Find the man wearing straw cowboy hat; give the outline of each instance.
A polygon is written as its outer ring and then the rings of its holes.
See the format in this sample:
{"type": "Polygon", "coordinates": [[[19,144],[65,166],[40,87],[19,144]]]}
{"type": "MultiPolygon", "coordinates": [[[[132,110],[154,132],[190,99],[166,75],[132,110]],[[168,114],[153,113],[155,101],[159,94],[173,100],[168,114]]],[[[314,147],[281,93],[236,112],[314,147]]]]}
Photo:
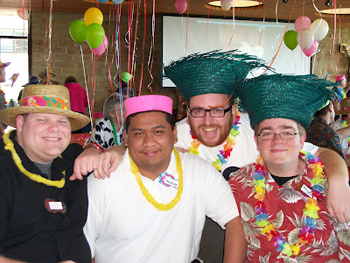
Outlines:
{"type": "Polygon", "coordinates": [[[305,129],[307,129],[315,112],[331,97],[331,91],[326,88],[330,83],[311,75],[299,76],[267,75],[248,80],[242,84],[238,90],[243,108],[250,114],[250,125],[255,134],[254,139],[260,154],[254,163],[247,165],[231,175],[229,181],[233,192],[239,205],[246,238],[248,245],[247,262],[350,262],[350,233],[349,223],[342,224],[333,216],[329,212],[326,206],[328,187],[327,179],[323,171],[323,162],[310,153],[301,151],[306,138],[305,129]]]}
{"type": "Polygon", "coordinates": [[[0,142],[0,262],[12,259],[16,262],[90,262],[90,250],[82,230],[86,220],[87,210],[87,191],[86,178],[82,181],[70,181],[66,179],[73,171],[73,164],[76,157],[82,152],[82,148],[76,144],[69,145],[72,130],[79,129],[89,123],[89,117],[70,111],[69,91],[63,86],[57,85],[29,85],[24,88],[22,98],[19,106],[5,109],[0,112],[0,118],[4,123],[17,128],[4,135],[0,142]]]}
{"type": "Polygon", "coordinates": [[[227,183],[217,170],[204,160],[193,155],[180,153],[173,147],[177,139],[175,119],[172,113],[172,99],[166,96],[156,95],[146,95],[126,99],[125,104],[127,117],[126,122],[126,133],[125,144],[129,147],[120,165],[110,178],[105,180],[98,180],[92,176],[88,179],[89,209],[88,219],[84,231],[91,247],[92,255],[96,262],[138,262],[161,263],[169,262],[180,263],[188,263],[194,261],[198,253],[200,238],[204,224],[206,215],[210,216],[223,227],[227,229],[225,244],[225,257],[224,262],[244,262],[246,249],[246,243],[243,236],[243,231],[234,198],[227,183]]]}

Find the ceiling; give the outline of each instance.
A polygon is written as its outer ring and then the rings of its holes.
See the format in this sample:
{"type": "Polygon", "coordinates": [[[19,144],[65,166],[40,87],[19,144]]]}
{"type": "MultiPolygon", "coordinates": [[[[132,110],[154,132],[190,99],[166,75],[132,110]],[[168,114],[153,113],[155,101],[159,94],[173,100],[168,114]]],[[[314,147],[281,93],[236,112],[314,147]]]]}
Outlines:
{"type": "MultiPolygon", "coordinates": [[[[264,3],[264,7],[243,10],[235,9],[235,17],[269,19],[276,20],[295,20],[300,16],[304,15],[309,17],[312,21],[320,17],[313,5],[314,1],[316,7],[320,10],[327,8],[334,8],[333,4],[336,0],[331,0],[331,7],[325,5],[326,0],[283,0],[259,0],[264,3]]],[[[127,14],[128,8],[134,3],[136,7],[141,1],[141,9],[144,5],[144,1],[146,1],[146,8],[148,13],[152,13],[152,5],[155,1],[155,13],[177,14],[175,6],[175,0],[129,0],[125,0],[122,4],[122,14],[127,14]]],[[[49,11],[51,0],[0,0],[0,11],[12,9],[21,9],[23,4],[24,7],[33,11],[49,11]]],[[[82,0],[52,0],[53,8],[53,12],[84,13],[90,7],[97,6],[97,0],[89,0],[93,3],[85,2],[82,0]]],[[[189,15],[217,17],[232,17],[233,11],[225,12],[221,10],[208,10],[205,6],[206,0],[189,0],[188,10],[184,14],[186,17],[188,11],[189,15]]],[[[108,14],[115,5],[98,3],[98,6],[104,14],[108,14]]],[[[350,0],[338,0],[336,5],[346,8],[350,8],[350,0]]],[[[350,25],[350,15],[343,15],[341,18],[341,26],[350,25]]],[[[334,16],[323,16],[327,21],[331,21],[334,16]]]]}

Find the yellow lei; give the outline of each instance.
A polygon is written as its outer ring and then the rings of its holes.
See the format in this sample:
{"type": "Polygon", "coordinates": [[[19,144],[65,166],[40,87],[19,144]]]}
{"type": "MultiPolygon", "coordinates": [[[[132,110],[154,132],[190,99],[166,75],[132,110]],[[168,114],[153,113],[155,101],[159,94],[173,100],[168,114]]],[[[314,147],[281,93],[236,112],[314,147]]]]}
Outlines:
{"type": "Polygon", "coordinates": [[[137,166],[134,162],[129,154],[130,163],[132,172],[135,176],[139,186],[143,194],[149,203],[150,203],[157,209],[162,211],[166,211],[171,209],[180,201],[183,190],[183,172],[179,155],[178,151],[174,148],[174,152],[176,157],[176,164],[177,170],[179,177],[179,185],[177,193],[173,200],[170,203],[166,204],[158,203],[145,187],[139,174],[139,170],[137,166]]]}
{"type": "Polygon", "coordinates": [[[22,162],[16,151],[14,147],[14,143],[12,142],[10,138],[10,134],[13,130],[6,133],[3,137],[3,138],[5,145],[5,150],[9,150],[11,152],[13,160],[21,172],[25,175],[30,179],[36,182],[44,184],[48,186],[53,186],[58,188],[62,188],[65,184],[65,171],[63,171],[63,177],[61,180],[57,181],[47,179],[39,175],[35,174],[32,173],[28,171],[23,167],[22,162]]]}

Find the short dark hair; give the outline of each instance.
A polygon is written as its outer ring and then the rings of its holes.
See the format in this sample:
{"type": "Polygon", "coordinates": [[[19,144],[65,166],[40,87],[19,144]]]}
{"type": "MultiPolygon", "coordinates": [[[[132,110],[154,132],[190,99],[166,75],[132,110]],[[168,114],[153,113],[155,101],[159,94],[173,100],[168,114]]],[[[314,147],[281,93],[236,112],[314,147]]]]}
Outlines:
{"type": "Polygon", "coordinates": [[[331,103],[330,101],[329,105],[328,105],[315,113],[314,116],[317,117],[321,117],[326,116],[329,110],[330,105],[331,107],[331,103]]]}
{"type": "MultiPolygon", "coordinates": [[[[164,113],[166,116],[166,121],[170,124],[172,131],[174,130],[176,121],[174,116],[171,114],[166,112],[162,112],[160,113],[164,113]]],[[[143,112],[138,112],[140,113],[136,113],[129,115],[126,119],[126,133],[128,133],[128,129],[130,125],[131,118],[141,113],[145,113],[143,112]]],[[[145,111],[148,112],[159,112],[161,111],[145,111]]]]}
{"type": "Polygon", "coordinates": [[[67,83],[73,83],[71,82],[76,83],[78,82],[76,78],[73,76],[68,76],[65,81],[65,85],[67,83]]]}

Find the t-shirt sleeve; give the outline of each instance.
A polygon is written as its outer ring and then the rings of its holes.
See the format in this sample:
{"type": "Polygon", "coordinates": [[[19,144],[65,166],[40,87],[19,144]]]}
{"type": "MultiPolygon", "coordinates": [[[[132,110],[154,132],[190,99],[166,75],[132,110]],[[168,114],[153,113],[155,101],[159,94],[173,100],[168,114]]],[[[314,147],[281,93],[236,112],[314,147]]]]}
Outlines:
{"type": "Polygon", "coordinates": [[[319,148],[319,147],[311,143],[307,142],[305,142],[303,147],[303,151],[308,152],[309,152],[313,155],[315,155],[317,151],[319,148]]]}

